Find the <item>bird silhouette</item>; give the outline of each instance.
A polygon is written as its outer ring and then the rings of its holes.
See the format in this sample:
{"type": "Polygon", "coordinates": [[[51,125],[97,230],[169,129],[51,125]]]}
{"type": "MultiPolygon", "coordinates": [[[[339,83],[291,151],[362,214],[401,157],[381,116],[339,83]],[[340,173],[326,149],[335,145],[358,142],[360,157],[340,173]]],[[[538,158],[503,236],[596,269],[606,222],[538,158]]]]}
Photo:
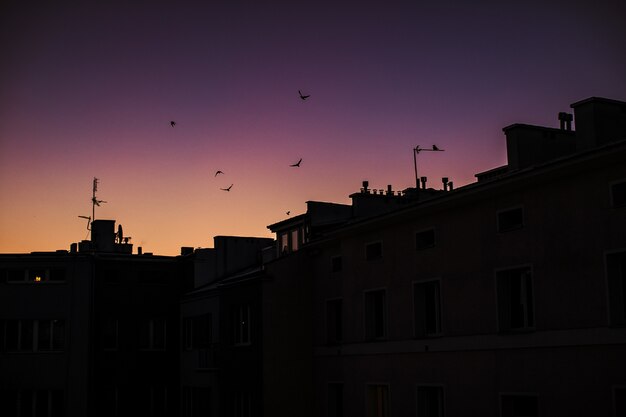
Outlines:
{"type": "Polygon", "coordinates": [[[176,122],[174,121],[170,121],[171,128],[172,126],[173,128],[176,124],[176,122]]]}
{"type": "Polygon", "coordinates": [[[216,172],[214,176],[217,176],[219,174],[224,174],[224,172],[220,170],[216,171],[216,172]]]}
{"type": "Polygon", "coordinates": [[[299,90],[298,90],[300,98],[303,100],[305,100],[311,96],[309,95],[303,95],[301,91],[299,90]]]}
{"type": "Polygon", "coordinates": [[[220,188],[221,190],[226,191],[230,191],[233,185],[232,183],[229,187],[225,188],[220,188]]]}
{"type": "Polygon", "coordinates": [[[300,167],[301,161],[302,163],[302,158],[300,158],[298,162],[294,164],[291,164],[290,167],[300,167]]]}
{"type": "Polygon", "coordinates": [[[287,210],[286,215],[290,215],[290,211],[288,211],[287,210]]]}

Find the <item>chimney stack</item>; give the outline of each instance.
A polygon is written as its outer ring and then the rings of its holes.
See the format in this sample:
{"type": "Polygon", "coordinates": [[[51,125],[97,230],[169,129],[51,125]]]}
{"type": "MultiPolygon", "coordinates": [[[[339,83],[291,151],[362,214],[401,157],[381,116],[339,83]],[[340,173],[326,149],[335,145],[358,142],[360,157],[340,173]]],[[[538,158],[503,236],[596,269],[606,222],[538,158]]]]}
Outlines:
{"type": "Polygon", "coordinates": [[[387,185],[387,195],[393,195],[392,185],[387,185]]]}
{"type": "Polygon", "coordinates": [[[365,181],[362,181],[362,192],[366,194],[369,193],[369,188],[368,190],[369,182],[367,180],[363,180],[365,181]]]}
{"type": "Polygon", "coordinates": [[[443,186],[443,190],[446,191],[447,191],[448,177],[443,177],[442,180],[443,186]]]}
{"type": "Polygon", "coordinates": [[[137,248],[137,253],[138,255],[142,255],[143,251],[142,253],[142,248],[143,247],[139,246],[137,248]]]}
{"type": "Polygon", "coordinates": [[[427,177],[423,176],[421,177],[420,178],[421,184],[421,188],[423,189],[427,189],[426,188],[427,177]]]}
{"type": "Polygon", "coordinates": [[[571,123],[573,119],[573,115],[570,113],[563,112],[559,112],[558,117],[559,122],[560,120],[560,129],[563,130],[571,131],[571,123]]]}

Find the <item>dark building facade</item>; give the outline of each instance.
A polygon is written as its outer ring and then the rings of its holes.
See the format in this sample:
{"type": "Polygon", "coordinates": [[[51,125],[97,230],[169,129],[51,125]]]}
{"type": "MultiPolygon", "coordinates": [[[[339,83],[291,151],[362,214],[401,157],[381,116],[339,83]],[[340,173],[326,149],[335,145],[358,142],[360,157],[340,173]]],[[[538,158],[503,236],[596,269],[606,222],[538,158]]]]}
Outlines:
{"type": "MultiPolygon", "coordinates": [[[[273,371],[265,374],[266,414],[316,416],[463,416],[472,415],[521,416],[624,415],[626,411],[626,332],[625,325],[626,270],[626,102],[593,98],[573,104],[577,131],[571,130],[572,115],[561,114],[561,129],[524,125],[505,127],[509,164],[477,175],[478,182],[453,190],[445,190],[415,193],[373,193],[364,187],[352,204],[362,199],[395,206],[393,210],[371,216],[353,217],[290,251],[280,251],[281,257],[265,267],[271,277],[264,286],[264,312],[281,326],[264,326],[264,365],[273,371]],[[299,352],[283,363],[273,352],[299,352]],[[298,408],[297,401],[289,401],[292,394],[312,405],[298,408]],[[275,406],[283,393],[289,407],[275,406]],[[276,340],[291,329],[290,337],[276,340]],[[292,376],[296,369],[303,379],[292,376]]],[[[269,226],[280,237],[285,223],[269,226]]]]}
{"type": "Polygon", "coordinates": [[[148,254],[134,255],[130,244],[117,243],[112,220],[95,220],[92,224],[92,240],[72,245],[71,251],[7,255],[0,255],[0,401],[3,416],[127,416],[140,414],[146,416],[177,416],[179,404],[179,299],[186,285],[179,275],[177,258],[148,254]]]}

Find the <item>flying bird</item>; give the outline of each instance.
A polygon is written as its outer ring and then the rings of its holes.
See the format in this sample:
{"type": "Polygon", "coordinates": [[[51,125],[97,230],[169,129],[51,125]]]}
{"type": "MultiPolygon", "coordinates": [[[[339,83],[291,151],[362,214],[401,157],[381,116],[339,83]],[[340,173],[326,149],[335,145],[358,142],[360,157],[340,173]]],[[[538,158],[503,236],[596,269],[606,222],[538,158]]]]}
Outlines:
{"type": "Polygon", "coordinates": [[[176,124],[176,122],[174,121],[170,121],[171,128],[172,126],[173,128],[176,124]]]}
{"type": "Polygon", "coordinates": [[[216,172],[214,176],[217,176],[219,174],[224,174],[224,172],[220,170],[216,171],[216,172]]]}
{"type": "Polygon", "coordinates": [[[298,162],[294,164],[291,164],[290,167],[300,167],[301,161],[302,163],[302,158],[300,158],[298,162]]]}
{"type": "Polygon", "coordinates": [[[286,215],[290,215],[290,211],[288,211],[287,210],[286,215]]]}
{"type": "Polygon", "coordinates": [[[233,185],[232,183],[229,187],[225,188],[220,188],[221,190],[226,191],[230,191],[233,185]]]}
{"type": "Polygon", "coordinates": [[[301,91],[299,90],[298,90],[300,97],[303,100],[305,100],[311,96],[309,95],[303,95],[301,91]]]}

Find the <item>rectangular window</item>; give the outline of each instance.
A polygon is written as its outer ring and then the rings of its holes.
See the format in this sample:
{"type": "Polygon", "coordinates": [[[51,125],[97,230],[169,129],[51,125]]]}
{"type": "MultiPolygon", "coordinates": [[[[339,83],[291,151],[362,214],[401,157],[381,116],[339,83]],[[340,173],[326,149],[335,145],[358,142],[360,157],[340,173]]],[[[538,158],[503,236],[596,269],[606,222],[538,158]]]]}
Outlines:
{"type": "Polygon", "coordinates": [[[435,245],[435,233],[434,229],[430,229],[425,231],[417,232],[415,236],[416,248],[418,250],[422,250],[434,247],[435,245]]]}
{"type": "Polygon", "coordinates": [[[252,417],[252,405],[251,396],[250,392],[244,391],[239,391],[234,393],[233,398],[233,413],[234,417],[252,417]]]}
{"type": "Polygon", "coordinates": [[[388,385],[367,385],[367,404],[366,417],[389,417],[389,389],[388,385]]]}
{"type": "Polygon", "coordinates": [[[184,335],[184,346],[186,350],[205,348],[211,344],[212,340],[212,315],[209,314],[202,315],[184,318],[184,325],[183,329],[184,335]]]}
{"type": "Polygon", "coordinates": [[[498,307],[499,331],[503,331],[529,329],[534,327],[533,293],[531,272],[529,267],[524,267],[501,271],[496,272],[498,307]]]}
{"type": "Polygon", "coordinates": [[[613,392],[614,414],[616,416],[626,416],[626,386],[613,386],[613,392]]]}
{"type": "Polygon", "coordinates": [[[342,257],[340,256],[335,256],[331,258],[331,271],[334,272],[340,272],[342,269],[342,257]]]}
{"type": "Polygon", "coordinates": [[[146,319],[140,324],[139,341],[139,348],[145,350],[166,350],[166,320],[162,319],[146,319]]]}
{"type": "Polygon", "coordinates": [[[620,253],[608,254],[606,258],[609,304],[609,316],[610,324],[616,326],[626,325],[626,251],[620,253]]]}
{"type": "Polygon", "coordinates": [[[234,345],[245,345],[250,344],[250,305],[243,305],[235,308],[233,316],[234,332],[234,345]]]}
{"type": "Polygon", "coordinates": [[[296,229],[291,231],[291,251],[293,252],[298,250],[300,242],[299,237],[299,231],[300,230],[296,229]]]}
{"type": "Polygon", "coordinates": [[[444,417],[444,410],[443,387],[437,386],[417,386],[417,417],[444,417]]]}
{"type": "Polygon", "coordinates": [[[111,318],[105,318],[103,325],[103,349],[108,350],[118,350],[119,336],[119,320],[111,318]]]}
{"type": "Polygon", "coordinates": [[[382,258],[382,242],[372,242],[374,243],[367,244],[365,248],[366,254],[366,260],[370,261],[382,258]]]}
{"type": "MultiPolygon", "coordinates": [[[[28,320],[23,319],[19,320],[8,320],[0,321],[0,349],[9,352],[32,352],[40,350],[63,350],[63,340],[56,344],[52,334],[53,328],[50,324],[51,320],[41,320],[41,329],[39,329],[39,324],[37,320],[28,320]]],[[[60,323],[60,329],[57,333],[63,334],[63,321],[55,321],[60,323]]]]}
{"type": "Polygon", "coordinates": [[[60,417],[65,416],[64,391],[55,389],[50,390],[42,389],[22,389],[20,390],[14,390],[0,391],[0,403],[2,406],[3,415],[21,417],[60,417]]]}
{"type": "Polygon", "coordinates": [[[344,417],[343,392],[343,383],[328,383],[328,417],[344,417]]]}
{"type": "Polygon", "coordinates": [[[337,299],[328,301],[327,300],[326,307],[327,343],[332,345],[341,343],[342,339],[342,299],[337,299]]]}
{"type": "Polygon", "coordinates": [[[8,269],[5,269],[0,272],[0,282],[5,280],[9,283],[40,283],[65,282],[65,269],[59,268],[50,269],[42,268],[21,269],[12,268],[8,269]]]}
{"type": "Polygon", "coordinates": [[[626,206],[626,180],[621,182],[615,183],[611,185],[611,196],[612,206],[616,208],[626,206]]]}
{"type": "Polygon", "coordinates": [[[376,290],[374,291],[369,291],[365,293],[364,307],[365,317],[365,336],[366,340],[384,339],[387,335],[387,315],[386,294],[386,290],[376,290]]]}
{"type": "Polygon", "coordinates": [[[497,216],[498,232],[505,232],[518,229],[523,227],[523,209],[520,207],[516,208],[505,210],[498,212],[497,216]]]}
{"type": "Polygon", "coordinates": [[[437,335],[441,334],[441,311],[440,288],[440,280],[433,281],[414,283],[414,314],[415,336],[419,338],[437,335]]]}
{"type": "Polygon", "coordinates": [[[60,351],[64,349],[65,331],[65,324],[64,320],[38,320],[37,325],[37,350],[42,351],[60,351]]]}
{"type": "Polygon", "coordinates": [[[501,417],[535,417],[539,416],[538,408],[538,399],[537,395],[527,394],[501,394],[501,417]]]}
{"type": "Polygon", "coordinates": [[[280,254],[284,254],[289,252],[289,234],[285,232],[280,234],[278,239],[279,249],[280,254]]]}
{"type": "Polygon", "coordinates": [[[183,386],[183,397],[182,401],[183,415],[185,417],[196,417],[211,416],[211,392],[209,387],[203,387],[183,386]]]}

